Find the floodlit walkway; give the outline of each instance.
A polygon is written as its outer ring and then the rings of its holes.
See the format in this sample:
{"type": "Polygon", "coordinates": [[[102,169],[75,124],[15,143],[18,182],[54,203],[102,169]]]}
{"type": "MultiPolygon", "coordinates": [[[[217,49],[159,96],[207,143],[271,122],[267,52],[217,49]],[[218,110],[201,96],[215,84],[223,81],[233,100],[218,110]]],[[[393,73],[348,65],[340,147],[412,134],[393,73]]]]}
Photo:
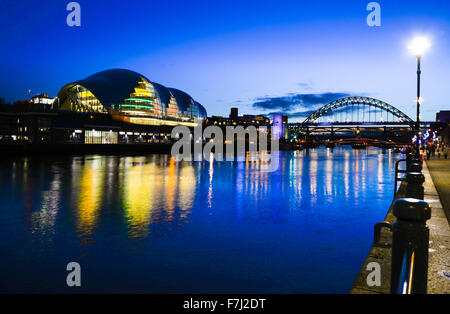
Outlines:
{"type": "Polygon", "coordinates": [[[423,163],[423,173],[425,177],[424,190],[425,188],[425,201],[429,202],[432,209],[432,217],[427,223],[430,229],[429,261],[428,274],[428,293],[441,293],[450,294],[450,229],[448,220],[450,212],[450,159],[431,159],[423,163]]]}

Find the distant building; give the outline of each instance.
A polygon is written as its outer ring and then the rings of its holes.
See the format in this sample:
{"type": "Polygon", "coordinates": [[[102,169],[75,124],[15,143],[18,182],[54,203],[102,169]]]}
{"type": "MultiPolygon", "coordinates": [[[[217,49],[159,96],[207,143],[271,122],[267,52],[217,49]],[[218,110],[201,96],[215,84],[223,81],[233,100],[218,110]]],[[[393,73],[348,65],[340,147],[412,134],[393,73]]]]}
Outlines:
{"type": "Polygon", "coordinates": [[[450,144],[450,110],[444,110],[446,111],[441,111],[437,113],[436,114],[436,122],[434,126],[434,129],[436,129],[438,133],[440,140],[448,144],[450,144]]]}
{"type": "Polygon", "coordinates": [[[243,115],[242,117],[238,117],[238,121],[245,125],[257,125],[266,126],[270,125],[270,120],[268,117],[261,115],[243,115]]]}
{"type": "Polygon", "coordinates": [[[51,109],[53,104],[55,100],[55,98],[48,97],[50,96],[46,94],[39,94],[33,97],[32,98],[32,102],[37,105],[38,105],[44,109],[51,109]]]}
{"type": "Polygon", "coordinates": [[[232,108],[230,113],[229,118],[218,116],[213,116],[206,119],[206,125],[230,126],[234,126],[238,125],[247,126],[251,125],[258,126],[270,126],[270,119],[262,115],[248,115],[238,116],[238,108],[232,108]]]}
{"type": "Polygon", "coordinates": [[[437,113],[436,114],[436,121],[438,122],[450,124],[450,110],[445,110],[447,111],[441,111],[437,113]]]}
{"type": "Polygon", "coordinates": [[[288,117],[281,114],[274,114],[273,117],[273,123],[272,121],[273,127],[273,138],[276,139],[286,139],[288,135],[286,128],[287,130],[288,117]]]}
{"type": "Polygon", "coordinates": [[[237,125],[237,121],[233,119],[225,117],[219,116],[212,116],[206,118],[205,123],[207,125],[227,126],[230,126],[237,125]]]}
{"type": "Polygon", "coordinates": [[[283,138],[283,130],[282,115],[280,114],[274,114],[273,117],[273,130],[272,135],[273,139],[278,140],[281,138],[283,138]]]}
{"type": "Polygon", "coordinates": [[[231,108],[230,117],[229,115],[230,119],[235,120],[239,119],[238,118],[238,108],[231,108]]]}
{"type": "Polygon", "coordinates": [[[284,139],[288,139],[289,137],[289,130],[287,126],[288,126],[288,116],[283,115],[282,117],[283,127],[283,137],[284,139]]]}

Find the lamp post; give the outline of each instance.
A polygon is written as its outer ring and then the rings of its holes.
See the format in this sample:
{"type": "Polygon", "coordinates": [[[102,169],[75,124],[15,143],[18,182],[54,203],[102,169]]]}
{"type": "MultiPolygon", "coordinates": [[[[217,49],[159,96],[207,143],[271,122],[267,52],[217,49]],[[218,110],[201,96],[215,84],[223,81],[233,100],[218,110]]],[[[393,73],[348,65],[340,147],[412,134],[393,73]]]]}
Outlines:
{"type": "Polygon", "coordinates": [[[420,132],[420,87],[421,63],[421,55],[417,55],[417,107],[416,126],[416,133],[419,134],[420,132]]]}
{"type": "Polygon", "coordinates": [[[420,127],[420,104],[421,100],[420,91],[420,86],[421,64],[421,58],[424,53],[431,45],[428,40],[424,37],[416,37],[412,42],[408,48],[413,51],[413,52],[417,57],[417,113],[415,129],[416,137],[417,155],[419,155],[420,127]]]}

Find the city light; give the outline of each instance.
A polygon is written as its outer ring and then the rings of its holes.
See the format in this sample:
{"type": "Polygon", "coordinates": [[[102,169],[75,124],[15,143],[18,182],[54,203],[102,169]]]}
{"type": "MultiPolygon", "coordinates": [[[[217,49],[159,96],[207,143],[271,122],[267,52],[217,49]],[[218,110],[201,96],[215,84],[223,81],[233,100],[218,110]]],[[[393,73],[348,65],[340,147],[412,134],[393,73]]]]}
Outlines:
{"type": "Polygon", "coordinates": [[[414,38],[410,45],[409,44],[408,49],[413,51],[413,53],[417,56],[422,56],[426,50],[430,47],[431,47],[431,44],[426,37],[418,37],[414,38]]]}

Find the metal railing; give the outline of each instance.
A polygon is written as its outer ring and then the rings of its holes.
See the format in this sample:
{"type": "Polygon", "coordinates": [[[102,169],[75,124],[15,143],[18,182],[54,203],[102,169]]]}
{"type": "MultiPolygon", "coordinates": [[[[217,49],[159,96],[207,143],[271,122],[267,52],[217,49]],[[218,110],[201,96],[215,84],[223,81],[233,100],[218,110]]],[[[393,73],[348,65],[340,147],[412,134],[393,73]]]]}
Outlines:
{"type": "Polygon", "coordinates": [[[392,211],[397,220],[393,223],[384,221],[375,224],[374,233],[374,245],[382,247],[392,247],[391,251],[392,255],[391,262],[391,277],[390,290],[391,294],[422,294],[427,293],[429,236],[429,229],[425,222],[431,218],[431,209],[428,203],[424,201],[424,190],[423,185],[425,176],[421,173],[422,167],[421,161],[408,154],[406,159],[396,161],[395,166],[395,176],[394,199],[398,196],[398,182],[403,181],[407,183],[401,197],[407,197],[394,200],[392,207],[392,211]],[[381,241],[381,230],[386,227],[392,231],[392,243],[385,243],[381,241]],[[406,170],[399,169],[400,162],[406,162],[406,170]],[[400,177],[399,174],[406,174],[400,177]]]}
{"type": "Polygon", "coordinates": [[[392,249],[391,272],[391,293],[395,294],[399,293],[404,294],[425,294],[427,291],[428,267],[429,229],[425,221],[431,218],[431,210],[428,203],[421,200],[409,198],[402,198],[395,201],[393,208],[393,214],[397,217],[397,221],[392,224],[392,249]]]}
{"type": "Polygon", "coordinates": [[[408,170],[400,170],[399,167],[400,162],[407,162],[407,159],[402,159],[395,162],[395,175],[394,192],[394,199],[397,194],[398,188],[398,182],[403,181],[406,179],[403,177],[399,177],[399,174],[408,172],[406,171],[408,170]]]}
{"type": "Polygon", "coordinates": [[[412,289],[413,285],[414,271],[414,260],[415,256],[414,251],[410,252],[405,251],[402,259],[402,263],[400,271],[399,281],[397,287],[396,294],[412,294],[413,290],[412,289]]]}

